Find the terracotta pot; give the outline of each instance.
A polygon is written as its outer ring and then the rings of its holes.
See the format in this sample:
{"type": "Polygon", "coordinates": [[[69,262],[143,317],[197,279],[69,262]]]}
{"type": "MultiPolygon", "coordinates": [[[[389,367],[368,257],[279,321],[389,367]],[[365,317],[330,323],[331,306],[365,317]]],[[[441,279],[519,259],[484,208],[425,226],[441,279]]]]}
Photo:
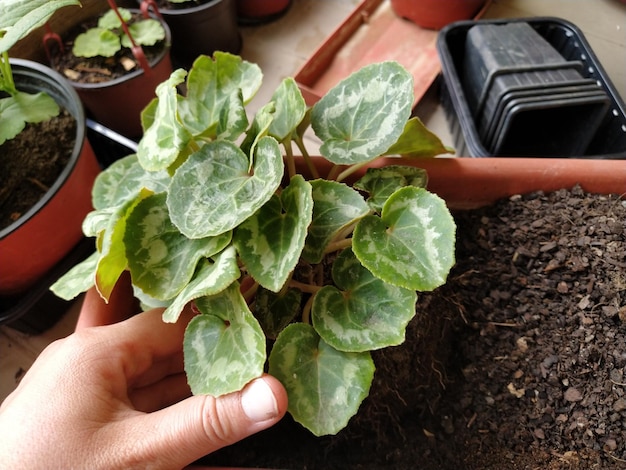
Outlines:
{"type": "Polygon", "coordinates": [[[395,13],[399,16],[409,20],[424,28],[431,29],[440,29],[444,26],[455,21],[470,19],[477,15],[481,9],[487,4],[488,0],[390,0],[391,6],[395,13]]]}
{"type": "Polygon", "coordinates": [[[11,225],[0,231],[0,295],[17,294],[26,291],[30,287],[75,247],[82,238],[82,221],[91,208],[91,190],[94,180],[100,169],[94,154],[86,138],[84,112],[77,94],[63,77],[42,64],[20,59],[11,59],[12,68],[18,88],[24,91],[34,92],[44,90],[71,113],[77,121],[77,132],[75,145],[68,165],[41,200],[11,225]]]}
{"type": "Polygon", "coordinates": [[[146,71],[140,69],[113,80],[99,83],[87,83],[71,82],[84,104],[86,108],[97,122],[127,137],[136,138],[141,137],[142,131],[140,115],[143,110],[155,96],[155,89],[159,84],[168,79],[173,69],[170,55],[171,33],[166,21],[161,21],[166,33],[166,47],[161,55],[150,63],[150,69],[146,71]]]}
{"type": "Polygon", "coordinates": [[[291,0],[237,0],[236,2],[238,21],[243,24],[254,24],[263,23],[275,20],[284,14],[291,4],[291,0]]]}
{"type": "MultiPolygon", "coordinates": [[[[579,184],[588,192],[608,194],[613,193],[621,194],[626,192],[626,165],[622,162],[614,160],[561,159],[541,158],[494,158],[484,159],[468,158],[400,159],[393,157],[385,157],[374,162],[377,167],[396,164],[403,164],[423,168],[428,172],[429,180],[428,189],[443,198],[451,209],[470,209],[490,204],[501,198],[542,190],[547,192],[570,187],[579,184]]],[[[126,317],[133,306],[132,294],[124,284],[126,280],[115,286],[115,291],[120,290],[115,301],[106,305],[94,290],[89,293],[80,315],[79,325],[91,325],[112,323],[126,317]]],[[[331,169],[331,163],[322,159],[315,159],[322,176],[331,169]]],[[[306,174],[306,166],[301,158],[296,161],[298,172],[306,174]]],[[[365,167],[351,177],[351,182],[359,178],[366,171],[365,167]]]]}
{"type": "MultiPolygon", "coordinates": [[[[172,37],[172,55],[175,65],[188,68],[199,55],[210,55],[217,50],[238,54],[242,46],[242,40],[238,30],[235,0],[210,0],[199,5],[193,1],[189,3],[195,6],[172,9],[160,8],[161,14],[171,29],[172,37]]],[[[149,9],[149,2],[139,0],[142,9],[149,9]]]]}

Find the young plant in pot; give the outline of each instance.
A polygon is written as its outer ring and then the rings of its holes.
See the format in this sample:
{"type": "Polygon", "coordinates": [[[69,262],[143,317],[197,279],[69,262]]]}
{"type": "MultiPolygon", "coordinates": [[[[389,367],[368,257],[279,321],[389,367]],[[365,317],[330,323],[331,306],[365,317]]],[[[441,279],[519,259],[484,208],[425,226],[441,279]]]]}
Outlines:
{"type": "Polygon", "coordinates": [[[119,133],[132,138],[139,138],[142,133],[140,115],[142,110],[153,99],[156,86],[168,77],[172,71],[170,52],[171,37],[167,24],[158,18],[158,12],[152,15],[118,7],[115,1],[109,0],[110,9],[97,18],[77,26],[67,34],[63,42],[50,56],[51,66],[69,79],[95,120],[119,133]]]}
{"type": "Polygon", "coordinates": [[[199,313],[187,326],[184,348],[186,374],[193,393],[219,395],[237,390],[267,370],[281,380],[289,393],[289,413],[315,435],[335,434],[344,427],[367,395],[375,371],[370,351],[402,343],[407,322],[415,315],[416,291],[429,291],[443,284],[454,261],[455,224],[443,200],[425,189],[426,173],[410,164],[414,160],[450,151],[416,118],[410,118],[413,99],[412,75],[394,61],[367,66],[337,85],[309,110],[293,78],[284,79],[267,105],[249,123],[244,106],[259,88],[263,77],[259,67],[227,53],[216,53],[213,58],[201,55],[188,73],[179,69],[157,88],[157,98],[142,114],[145,130],[136,154],[118,161],[101,174],[93,189],[95,209],[84,221],[85,234],[97,237],[97,252],[53,286],[54,293],[69,299],[95,286],[101,297],[109,300],[122,274],[129,270],[134,292],[144,307],[164,307],[163,321],[175,322],[188,303],[199,313]],[[322,142],[321,157],[309,157],[302,139],[309,125],[322,142]],[[383,154],[403,154],[389,165],[376,163],[383,154]],[[182,97],[177,90],[184,82],[187,95],[182,97]],[[295,158],[293,143],[303,155],[295,158]]]}
{"type": "MultiPolygon", "coordinates": [[[[0,211],[2,215],[0,229],[0,303],[4,310],[5,304],[22,295],[73,249],[82,237],[81,221],[92,208],[90,195],[92,183],[100,169],[85,136],[85,118],[79,98],[63,77],[41,64],[29,61],[9,58],[9,49],[19,40],[40,26],[59,8],[80,3],[70,0],[41,0],[25,1],[8,0],[0,4],[0,157],[0,211]]],[[[15,315],[2,316],[1,321],[14,321],[15,315]]]]}
{"type": "Polygon", "coordinates": [[[158,9],[171,29],[173,38],[172,51],[173,59],[176,65],[188,69],[199,55],[210,55],[215,51],[222,51],[237,54],[242,48],[242,39],[238,29],[236,0],[138,0],[141,10],[145,12],[151,9],[158,9]]]}

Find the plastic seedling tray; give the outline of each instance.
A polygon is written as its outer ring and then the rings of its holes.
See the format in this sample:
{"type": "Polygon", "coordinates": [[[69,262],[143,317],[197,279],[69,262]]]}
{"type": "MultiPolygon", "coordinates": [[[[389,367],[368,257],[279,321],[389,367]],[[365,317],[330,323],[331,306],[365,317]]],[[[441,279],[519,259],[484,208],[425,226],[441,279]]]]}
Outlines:
{"type": "MultiPolygon", "coordinates": [[[[463,77],[471,109],[479,110],[489,94],[494,80],[497,76],[504,74],[513,74],[539,70],[543,70],[545,75],[549,75],[551,70],[572,67],[556,50],[531,27],[526,23],[508,23],[504,24],[478,24],[469,29],[465,45],[465,55],[463,71],[463,77]]],[[[536,77],[537,80],[545,80],[554,81],[548,78],[536,77]]]]}
{"type": "Polygon", "coordinates": [[[601,92],[565,94],[554,99],[542,97],[514,99],[507,105],[494,136],[493,153],[499,155],[549,156],[553,157],[558,156],[572,157],[584,153],[592,139],[609,104],[606,94],[601,92]],[[560,125],[562,121],[567,121],[567,126],[560,125]]]}
{"type": "MultiPolygon", "coordinates": [[[[438,33],[437,48],[442,66],[442,79],[440,85],[441,100],[458,156],[486,157],[495,156],[493,152],[489,151],[478,133],[478,125],[468,103],[466,85],[462,79],[467,35],[471,27],[480,24],[495,24],[499,25],[522,22],[528,24],[558,52],[567,61],[580,61],[583,65],[581,72],[582,78],[595,80],[604,91],[609,101],[609,105],[601,120],[600,124],[587,149],[583,154],[575,155],[576,158],[593,159],[626,159],[626,107],[586,39],[578,27],[569,21],[552,17],[534,17],[530,18],[498,19],[456,22],[445,27],[438,33]]],[[[522,156],[514,148],[508,156],[522,156]]],[[[525,135],[527,139],[539,139],[542,137],[525,135]]],[[[557,152],[559,157],[564,154],[557,152]]]]}
{"type": "Polygon", "coordinates": [[[485,110],[478,119],[478,128],[481,139],[485,142],[490,142],[497,123],[500,121],[504,107],[513,99],[521,98],[544,97],[548,99],[556,95],[584,91],[602,91],[602,89],[593,79],[581,79],[579,82],[572,82],[570,86],[565,86],[558,84],[547,85],[543,87],[524,89],[514,89],[503,94],[495,106],[495,108],[491,106],[485,108],[485,110]]]}

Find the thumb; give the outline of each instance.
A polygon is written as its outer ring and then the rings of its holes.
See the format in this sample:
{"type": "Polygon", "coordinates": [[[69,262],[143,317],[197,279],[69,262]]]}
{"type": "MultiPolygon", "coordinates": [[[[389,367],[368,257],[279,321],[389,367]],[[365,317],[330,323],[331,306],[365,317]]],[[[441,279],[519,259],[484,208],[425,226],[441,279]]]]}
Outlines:
{"type": "Polygon", "coordinates": [[[241,440],[246,437],[274,425],[284,416],[287,408],[287,393],[278,380],[268,375],[252,381],[241,391],[218,397],[206,396],[193,396],[162,410],[142,416],[139,432],[141,445],[136,445],[134,450],[145,454],[132,456],[147,464],[152,462],[156,468],[181,468],[210,453],[241,440]]]}

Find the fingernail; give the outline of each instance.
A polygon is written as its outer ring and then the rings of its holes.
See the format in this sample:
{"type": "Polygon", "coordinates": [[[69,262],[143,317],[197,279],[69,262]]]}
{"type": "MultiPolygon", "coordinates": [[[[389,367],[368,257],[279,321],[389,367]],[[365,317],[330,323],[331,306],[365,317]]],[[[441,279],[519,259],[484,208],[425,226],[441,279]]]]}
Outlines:
{"type": "Polygon", "coordinates": [[[278,415],[278,409],[275,397],[273,391],[264,379],[257,379],[246,386],[242,394],[241,402],[244,412],[250,420],[257,422],[262,422],[274,418],[278,415]]]}

